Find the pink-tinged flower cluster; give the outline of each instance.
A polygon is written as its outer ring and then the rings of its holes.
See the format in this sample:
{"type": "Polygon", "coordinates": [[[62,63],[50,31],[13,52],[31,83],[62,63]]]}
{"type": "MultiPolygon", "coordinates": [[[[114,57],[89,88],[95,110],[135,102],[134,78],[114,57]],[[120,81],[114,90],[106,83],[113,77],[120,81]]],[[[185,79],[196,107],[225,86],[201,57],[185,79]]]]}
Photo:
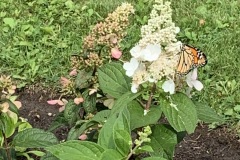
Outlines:
{"type": "Polygon", "coordinates": [[[109,13],[107,17],[103,21],[96,24],[93,28],[89,35],[86,36],[83,41],[83,48],[84,56],[81,56],[78,60],[77,58],[73,58],[73,68],[78,68],[82,66],[87,67],[101,66],[105,61],[107,62],[112,58],[117,59],[121,58],[122,54],[119,43],[120,43],[123,38],[126,34],[126,29],[129,24],[129,16],[134,13],[134,9],[132,5],[128,3],[121,3],[123,4],[116,8],[116,10],[111,13],[109,13]],[[104,45],[104,49],[98,50],[103,47],[104,45]],[[78,61],[78,63],[75,62],[78,61]],[[78,64],[80,63],[81,65],[78,64]]]}
{"type": "MultiPolygon", "coordinates": [[[[13,94],[14,94],[17,87],[13,83],[10,77],[10,76],[1,75],[0,78],[0,100],[3,99],[7,99],[11,101],[13,103],[14,103],[17,108],[20,108],[22,105],[20,101],[16,101],[17,96],[13,96],[13,94]]],[[[9,103],[4,101],[3,103],[0,103],[0,114],[1,112],[5,113],[9,113],[10,115],[11,111],[8,109],[10,108],[10,104],[9,103]]]]}

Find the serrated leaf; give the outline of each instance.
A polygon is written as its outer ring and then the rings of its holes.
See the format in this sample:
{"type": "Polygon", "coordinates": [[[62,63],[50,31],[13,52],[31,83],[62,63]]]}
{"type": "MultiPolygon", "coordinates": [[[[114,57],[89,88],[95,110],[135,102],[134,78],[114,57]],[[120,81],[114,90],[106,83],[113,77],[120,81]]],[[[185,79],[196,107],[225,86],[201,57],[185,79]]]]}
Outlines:
{"type": "Polygon", "coordinates": [[[112,135],[116,134],[114,132],[118,130],[124,130],[130,133],[130,124],[129,119],[130,121],[130,116],[128,111],[127,109],[123,109],[119,114],[117,113],[112,115],[108,118],[106,123],[105,123],[100,131],[98,140],[98,144],[106,148],[112,149],[114,149],[119,145],[114,142],[114,136],[112,135]]]}
{"type": "Polygon", "coordinates": [[[215,112],[216,111],[207,105],[199,102],[193,102],[195,103],[198,117],[198,119],[204,122],[208,123],[219,122],[223,122],[224,120],[225,119],[221,117],[215,112]]]}
{"type": "Polygon", "coordinates": [[[178,132],[186,130],[189,134],[194,132],[195,129],[197,124],[197,114],[196,107],[192,101],[192,100],[188,98],[185,94],[181,93],[177,93],[177,94],[172,95],[170,100],[167,100],[165,99],[161,101],[162,103],[161,108],[164,114],[167,118],[172,127],[178,132]]]}
{"type": "Polygon", "coordinates": [[[106,149],[108,150],[105,150],[102,154],[100,158],[100,160],[122,160],[123,156],[118,152],[116,150],[110,149],[106,149]]]}
{"type": "Polygon", "coordinates": [[[131,116],[130,117],[131,130],[133,130],[133,129],[145,126],[152,124],[156,124],[159,119],[161,116],[162,112],[159,106],[154,106],[150,107],[150,111],[146,114],[148,115],[144,115],[144,110],[140,104],[136,101],[134,101],[128,105],[128,109],[130,113],[131,116]]]}
{"type": "Polygon", "coordinates": [[[99,159],[104,151],[104,150],[102,147],[95,143],[88,141],[83,141],[71,140],[73,141],[68,141],[60,144],[51,146],[46,148],[45,149],[53,154],[53,155],[62,160],[70,160],[68,159],[75,160],[80,160],[78,159],[85,160],[99,160],[99,159]]]}
{"type": "Polygon", "coordinates": [[[30,128],[25,130],[24,130],[20,132],[14,137],[12,142],[13,146],[29,148],[42,148],[56,144],[60,143],[53,133],[44,131],[44,130],[39,129],[35,128],[30,128]]]}
{"type": "Polygon", "coordinates": [[[126,157],[129,153],[132,146],[132,142],[131,137],[129,131],[124,130],[120,130],[116,129],[118,130],[114,130],[113,138],[116,146],[117,151],[122,155],[126,157]]]}
{"type": "Polygon", "coordinates": [[[163,157],[168,159],[172,159],[175,147],[175,146],[177,143],[177,136],[175,132],[167,127],[166,125],[154,125],[156,126],[152,127],[152,134],[148,137],[152,140],[151,141],[149,144],[152,148],[154,151],[155,152],[150,152],[150,155],[153,156],[163,157]]]}
{"type": "Polygon", "coordinates": [[[130,91],[130,87],[131,79],[125,75],[125,72],[121,64],[119,63],[110,63],[108,64],[107,64],[98,69],[98,76],[100,88],[101,88],[103,92],[108,94],[112,97],[117,98],[121,97],[121,95],[126,93],[126,92],[130,91]]]}

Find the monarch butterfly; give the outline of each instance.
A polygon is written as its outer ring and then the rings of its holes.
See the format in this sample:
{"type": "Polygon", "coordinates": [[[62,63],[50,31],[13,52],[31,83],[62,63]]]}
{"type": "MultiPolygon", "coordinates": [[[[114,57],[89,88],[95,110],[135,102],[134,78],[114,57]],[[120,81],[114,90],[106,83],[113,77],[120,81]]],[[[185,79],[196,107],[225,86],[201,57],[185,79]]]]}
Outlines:
{"type": "Polygon", "coordinates": [[[189,73],[189,72],[195,68],[202,67],[206,65],[207,63],[207,58],[205,54],[200,50],[197,48],[193,47],[189,45],[184,44],[181,49],[179,61],[177,67],[176,73],[179,75],[185,75],[189,73]]]}

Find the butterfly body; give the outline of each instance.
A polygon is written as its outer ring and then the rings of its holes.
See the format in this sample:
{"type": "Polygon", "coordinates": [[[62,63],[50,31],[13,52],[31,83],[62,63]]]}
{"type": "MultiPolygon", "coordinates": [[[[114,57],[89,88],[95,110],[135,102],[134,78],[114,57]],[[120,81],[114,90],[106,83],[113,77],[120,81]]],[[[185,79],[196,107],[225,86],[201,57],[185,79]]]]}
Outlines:
{"type": "Polygon", "coordinates": [[[176,73],[179,75],[185,75],[189,73],[189,72],[195,68],[202,67],[206,65],[207,63],[207,58],[205,54],[200,50],[197,48],[184,44],[181,49],[179,61],[177,67],[176,73]]]}

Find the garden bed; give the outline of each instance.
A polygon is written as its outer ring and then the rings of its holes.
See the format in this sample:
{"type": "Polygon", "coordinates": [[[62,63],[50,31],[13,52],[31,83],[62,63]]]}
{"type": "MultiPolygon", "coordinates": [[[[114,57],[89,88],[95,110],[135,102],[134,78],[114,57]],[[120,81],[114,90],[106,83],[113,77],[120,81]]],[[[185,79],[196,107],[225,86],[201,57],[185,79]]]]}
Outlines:
{"type": "MultiPolygon", "coordinates": [[[[232,160],[236,160],[240,159],[240,143],[233,133],[229,132],[225,127],[220,127],[213,130],[208,129],[207,125],[199,125],[196,130],[195,133],[187,136],[184,139],[176,148],[174,160],[232,160]]],[[[47,94],[43,91],[34,93],[31,93],[27,90],[19,93],[19,100],[22,102],[23,106],[20,110],[21,117],[27,118],[30,123],[33,127],[41,128],[46,130],[50,125],[54,118],[54,117],[58,112],[59,106],[52,106],[47,103],[47,99],[48,100],[52,98],[52,94],[47,94]]],[[[61,140],[66,138],[68,132],[68,128],[63,127],[55,131],[55,135],[61,140]]]]}

